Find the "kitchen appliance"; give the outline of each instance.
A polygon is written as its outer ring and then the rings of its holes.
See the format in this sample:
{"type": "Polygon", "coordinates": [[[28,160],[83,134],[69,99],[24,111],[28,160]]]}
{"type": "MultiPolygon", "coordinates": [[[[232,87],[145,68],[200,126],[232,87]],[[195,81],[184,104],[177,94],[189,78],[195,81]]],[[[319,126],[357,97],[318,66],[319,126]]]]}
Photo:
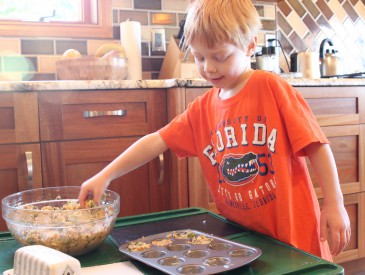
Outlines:
{"type": "Polygon", "coordinates": [[[302,73],[302,77],[307,78],[316,79],[320,78],[319,57],[319,53],[315,52],[300,52],[298,53],[294,53],[290,55],[290,60],[291,66],[290,71],[293,72],[297,72],[302,73]]]}
{"type": "Polygon", "coordinates": [[[261,52],[256,53],[256,69],[269,71],[275,73],[279,74],[280,73],[279,60],[279,49],[278,47],[270,46],[263,46],[261,52]]]}
{"type": "Polygon", "coordinates": [[[324,77],[340,75],[344,74],[343,62],[341,58],[338,56],[338,52],[334,47],[332,40],[331,40],[327,38],[322,41],[320,45],[319,55],[320,63],[321,61],[320,68],[320,72],[322,77],[324,77]]]}

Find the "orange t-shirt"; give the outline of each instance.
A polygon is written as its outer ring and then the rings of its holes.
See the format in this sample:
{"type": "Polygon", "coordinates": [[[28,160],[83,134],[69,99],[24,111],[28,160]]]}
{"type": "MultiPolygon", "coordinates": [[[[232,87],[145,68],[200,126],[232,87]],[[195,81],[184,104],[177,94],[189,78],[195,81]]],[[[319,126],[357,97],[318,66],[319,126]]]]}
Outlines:
{"type": "Polygon", "coordinates": [[[319,231],[320,209],[305,162],[303,148],[313,142],[328,143],[308,105],[300,94],[284,80],[273,74],[262,71],[255,71],[241,91],[230,99],[220,100],[218,88],[213,88],[192,102],[184,112],[159,131],[167,146],[180,157],[195,156],[199,158],[209,189],[218,209],[223,216],[249,229],[265,234],[303,250],[331,261],[332,259],[327,242],[319,242],[319,231]]]}

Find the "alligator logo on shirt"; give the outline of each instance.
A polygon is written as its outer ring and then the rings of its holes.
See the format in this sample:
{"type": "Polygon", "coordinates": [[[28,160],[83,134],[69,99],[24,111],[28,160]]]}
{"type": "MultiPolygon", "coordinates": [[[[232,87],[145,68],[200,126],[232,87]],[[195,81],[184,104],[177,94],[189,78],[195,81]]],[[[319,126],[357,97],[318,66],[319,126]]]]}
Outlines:
{"type": "Polygon", "coordinates": [[[258,168],[257,155],[251,152],[244,155],[232,155],[232,154],[225,156],[222,162],[221,166],[221,170],[224,178],[227,183],[238,186],[238,185],[242,185],[246,184],[257,176],[258,172],[258,168]]]}

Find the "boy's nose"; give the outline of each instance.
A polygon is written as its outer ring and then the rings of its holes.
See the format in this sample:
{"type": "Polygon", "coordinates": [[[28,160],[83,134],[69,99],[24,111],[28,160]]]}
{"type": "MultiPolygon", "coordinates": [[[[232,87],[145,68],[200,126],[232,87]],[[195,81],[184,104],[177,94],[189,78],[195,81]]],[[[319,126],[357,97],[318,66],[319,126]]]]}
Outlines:
{"type": "Polygon", "coordinates": [[[215,64],[211,64],[213,63],[209,61],[205,61],[204,66],[204,71],[207,73],[212,73],[216,71],[216,69],[214,65],[215,64]]]}

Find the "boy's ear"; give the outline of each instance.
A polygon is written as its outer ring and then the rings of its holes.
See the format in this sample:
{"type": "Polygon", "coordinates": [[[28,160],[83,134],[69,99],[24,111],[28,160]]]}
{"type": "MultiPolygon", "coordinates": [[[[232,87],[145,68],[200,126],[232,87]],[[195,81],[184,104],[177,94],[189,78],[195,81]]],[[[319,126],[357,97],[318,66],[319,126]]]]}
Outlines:
{"type": "Polygon", "coordinates": [[[257,36],[254,36],[254,37],[249,44],[247,49],[247,53],[246,55],[251,57],[255,52],[255,50],[257,43],[257,36]]]}

